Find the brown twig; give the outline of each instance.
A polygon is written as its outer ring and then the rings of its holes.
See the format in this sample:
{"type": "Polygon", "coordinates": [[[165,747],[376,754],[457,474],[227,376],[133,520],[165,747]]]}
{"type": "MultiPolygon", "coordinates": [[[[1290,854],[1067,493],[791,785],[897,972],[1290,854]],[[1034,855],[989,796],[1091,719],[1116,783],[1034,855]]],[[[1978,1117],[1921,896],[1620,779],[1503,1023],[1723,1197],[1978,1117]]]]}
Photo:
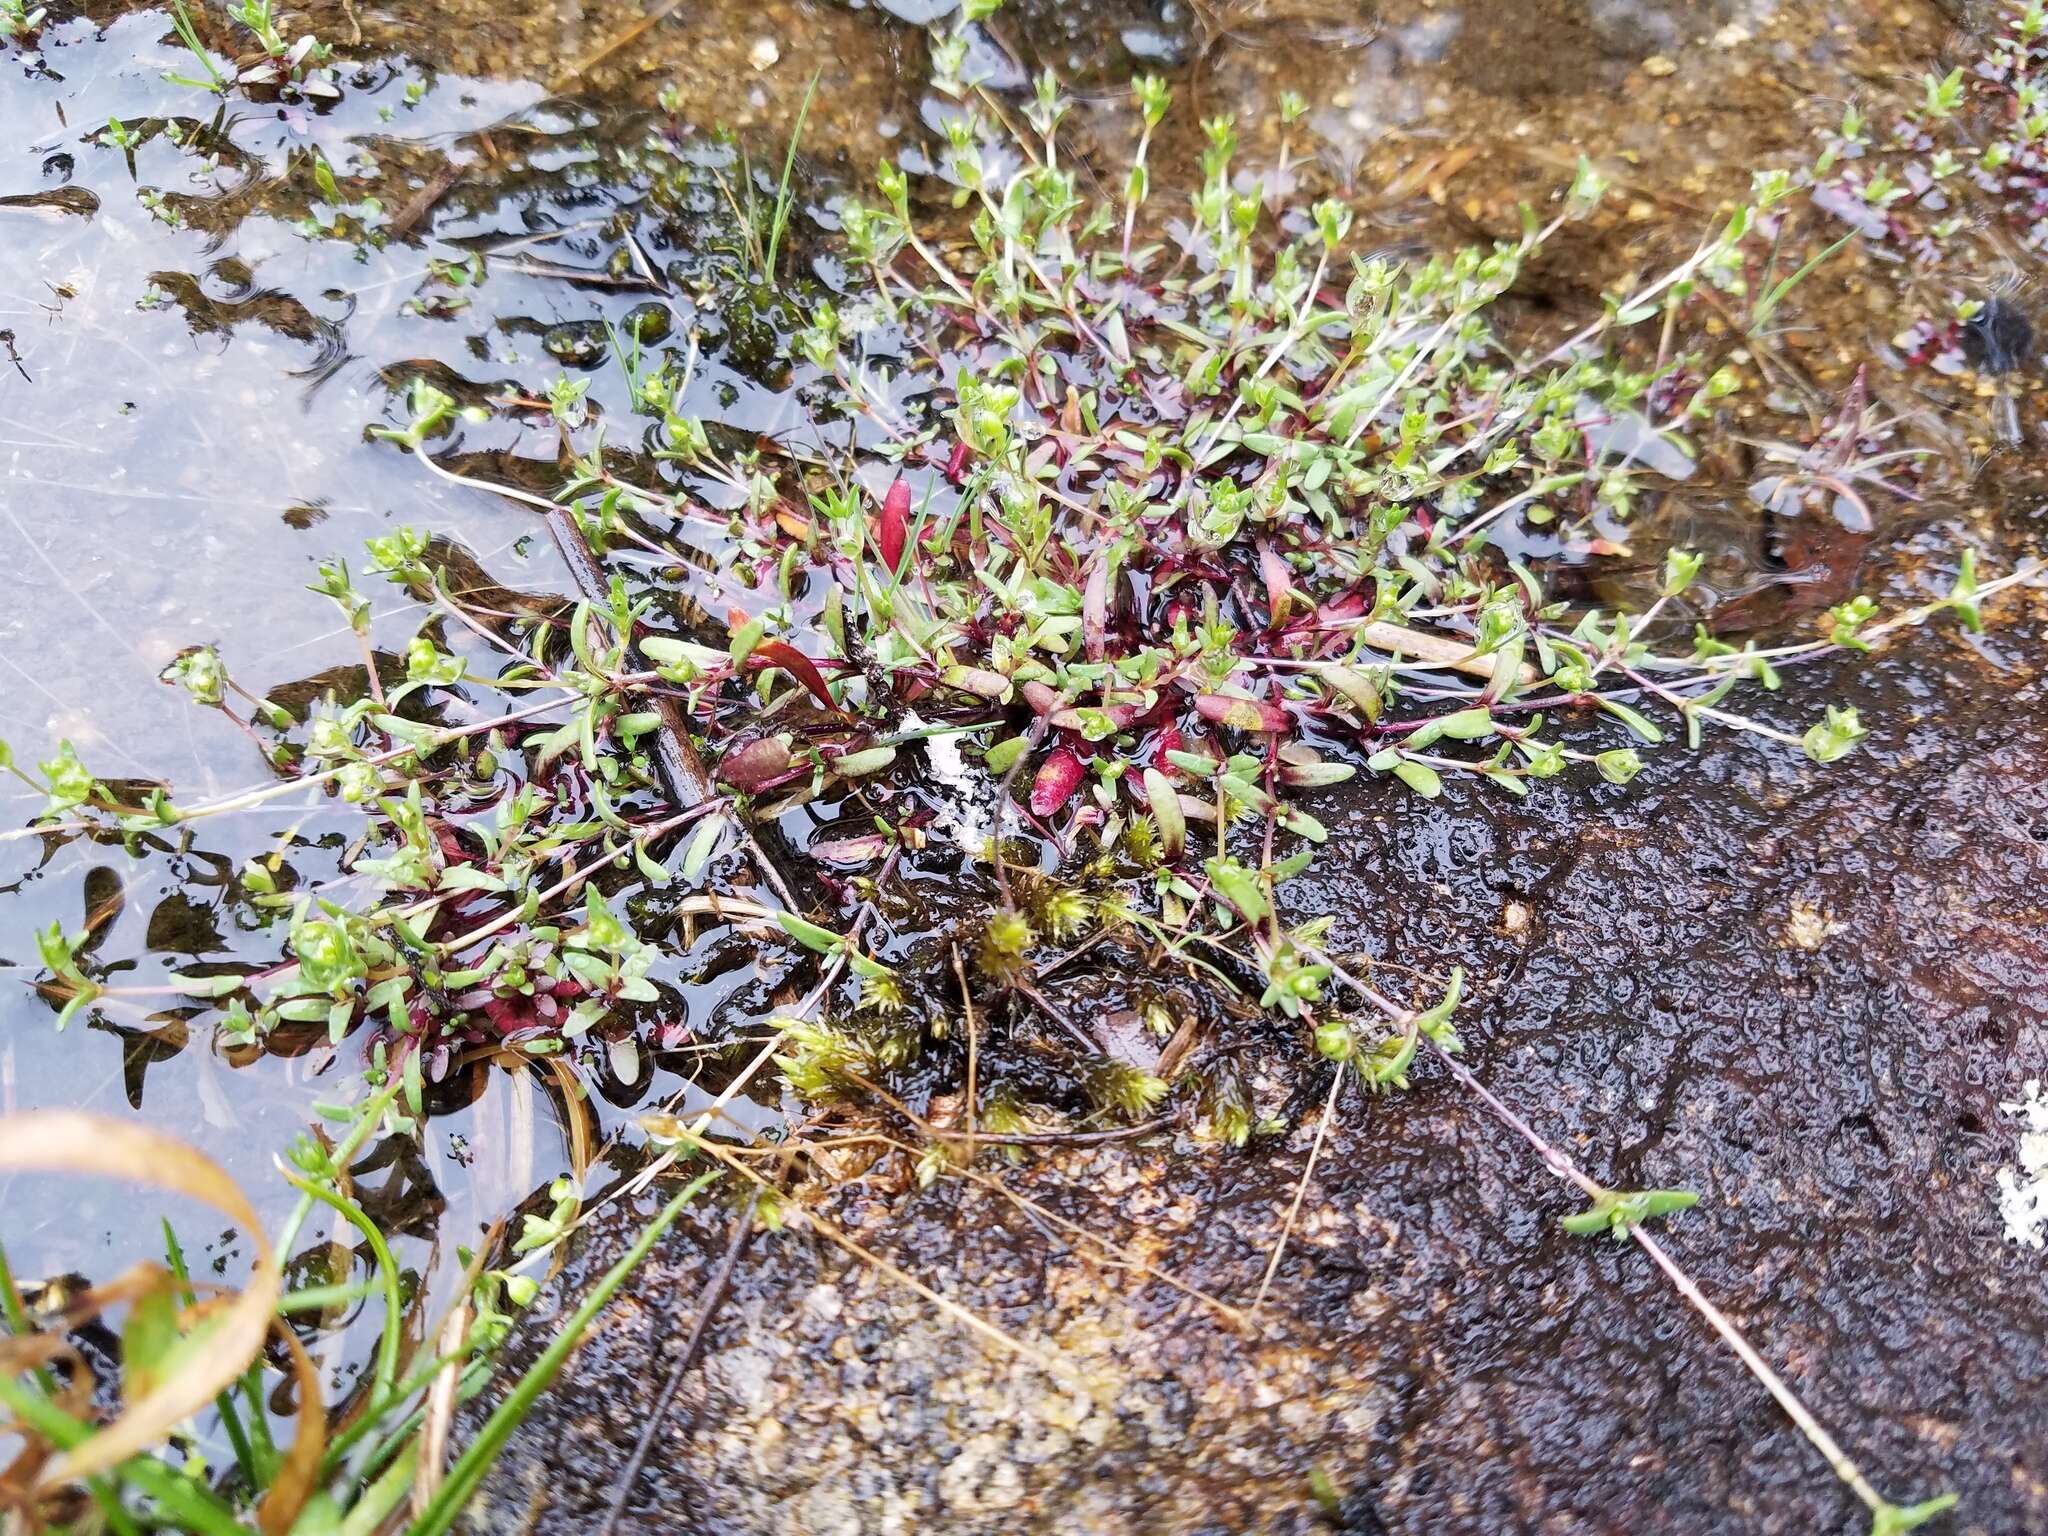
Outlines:
{"type": "Polygon", "coordinates": [[[700,1352],[709,1322],[722,1302],[752,1231],[756,1199],[750,1199],[735,1223],[725,1253],[704,1292],[681,1355],[666,1377],[626,1464],[616,1479],[605,1515],[597,1528],[596,1536],[612,1536],[681,1383],[700,1352]]]}
{"type": "MultiPolygon", "coordinates": [[[[665,793],[678,811],[689,811],[714,795],[711,781],[693,742],[682,709],[672,696],[651,689],[647,695],[662,723],[655,735],[655,765],[665,793]]],[[[549,529],[584,598],[595,606],[610,603],[610,579],[569,509],[553,504],[546,513],[549,529]]],[[[801,910],[789,881],[750,830],[741,825],[740,832],[755,865],[772,890],[791,911],[801,910]]],[[[621,636],[635,669],[653,670],[632,635],[621,636]]]]}
{"type": "Polygon", "coordinates": [[[589,70],[633,42],[677,9],[682,0],[662,0],[651,12],[611,41],[573,65],[549,83],[551,93],[561,93],[589,70]]]}

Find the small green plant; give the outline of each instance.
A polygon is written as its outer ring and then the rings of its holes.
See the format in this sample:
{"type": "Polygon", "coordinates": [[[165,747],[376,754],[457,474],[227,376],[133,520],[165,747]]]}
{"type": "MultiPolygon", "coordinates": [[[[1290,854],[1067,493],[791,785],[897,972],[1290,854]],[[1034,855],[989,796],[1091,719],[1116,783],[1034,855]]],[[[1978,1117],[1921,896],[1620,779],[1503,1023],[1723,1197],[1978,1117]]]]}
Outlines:
{"type": "Polygon", "coordinates": [[[28,9],[27,0],[0,0],[0,36],[24,41],[37,32],[47,17],[47,8],[39,6],[32,10],[28,9]]]}
{"type": "Polygon", "coordinates": [[[172,0],[172,20],[181,42],[200,68],[203,78],[166,72],[163,78],[172,83],[208,91],[224,95],[230,87],[230,80],[215,64],[211,53],[201,42],[185,0],[172,0]]]}
{"type": "Polygon", "coordinates": [[[31,1312],[0,1250],[0,1316],[9,1357],[0,1375],[0,1428],[23,1448],[5,1497],[16,1517],[30,1520],[69,1485],[85,1487],[107,1529],[121,1533],[160,1529],[223,1536],[251,1529],[374,1531],[410,1497],[421,1512],[409,1530],[427,1536],[446,1530],[514,1429],[623,1281],[675,1217],[717,1175],[705,1172],[684,1186],[589,1293],[533,1366],[515,1381],[472,1441],[443,1467],[453,1411],[493,1383],[502,1346],[539,1287],[533,1275],[573,1230],[576,1201],[563,1189],[550,1218],[532,1217],[506,1268],[486,1268],[483,1255],[462,1254],[466,1282],[425,1345],[407,1342],[408,1284],[385,1236],[352,1192],[349,1171],[371,1136],[415,1135],[422,1112],[416,1057],[410,1070],[379,1069],[357,1104],[329,1108],[333,1136],[303,1136],[279,1168],[299,1199],[274,1242],[267,1241],[250,1202],[221,1169],[190,1148],[132,1123],[54,1111],[0,1120],[0,1170],[107,1175],[193,1197],[220,1210],[254,1244],[255,1270],[238,1292],[195,1284],[176,1236],[165,1224],[165,1264],[134,1269],[105,1291],[72,1295],[46,1325],[31,1312]],[[378,1321],[368,1364],[346,1412],[331,1425],[305,1341],[359,1308],[378,1321]],[[317,1206],[360,1234],[371,1272],[292,1284],[296,1236],[317,1206]],[[92,1418],[90,1369],[64,1336],[125,1306],[119,1388],[124,1411],[105,1424],[92,1418]],[[275,1442],[269,1401],[276,1360],[287,1361],[298,1408],[294,1442],[275,1442]],[[233,1452],[231,1464],[213,1466],[182,1438],[181,1424],[210,1412],[233,1452]]]}

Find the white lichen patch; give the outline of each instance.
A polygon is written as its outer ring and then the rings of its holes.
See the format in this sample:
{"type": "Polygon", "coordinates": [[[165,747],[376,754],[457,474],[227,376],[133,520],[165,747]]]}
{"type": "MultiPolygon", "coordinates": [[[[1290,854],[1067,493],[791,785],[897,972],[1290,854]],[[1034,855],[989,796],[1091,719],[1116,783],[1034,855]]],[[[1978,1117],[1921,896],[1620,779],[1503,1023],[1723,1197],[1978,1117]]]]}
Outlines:
{"type": "Polygon", "coordinates": [[[2017,1166],[2002,1167],[1997,1174],[2000,1208],[2008,1240],[2039,1250],[2048,1247],[2048,1097],[2043,1096],[2041,1079],[2028,1079],[2019,1100],[2002,1102],[2001,1108],[2021,1121],[2017,1166]]]}

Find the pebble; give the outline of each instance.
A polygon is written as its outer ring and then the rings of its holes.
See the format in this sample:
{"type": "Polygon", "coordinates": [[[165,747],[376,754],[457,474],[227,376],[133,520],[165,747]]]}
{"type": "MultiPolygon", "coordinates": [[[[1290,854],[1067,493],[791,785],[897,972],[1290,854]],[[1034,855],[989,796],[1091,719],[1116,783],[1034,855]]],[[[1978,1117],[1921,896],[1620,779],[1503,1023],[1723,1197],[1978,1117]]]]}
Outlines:
{"type": "Polygon", "coordinates": [[[779,46],[773,38],[763,36],[754,40],[748,55],[751,66],[758,72],[767,70],[779,61],[781,56],[779,46]]]}
{"type": "Polygon", "coordinates": [[[608,343],[603,327],[595,321],[579,321],[559,324],[548,329],[542,337],[542,347],[557,361],[574,366],[587,367],[601,363],[607,354],[608,343]]]}
{"type": "Polygon", "coordinates": [[[1641,66],[1645,74],[1657,78],[1667,77],[1676,73],[1678,66],[1671,58],[1663,54],[1655,54],[1646,59],[1641,66]]]}
{"type": "Polygon", "coordinates": [[[654,345],[666,339],[672,329],[673,319],[668,306],[658,302],[650,301],[635,306],[626,313],[619,327],[621,334],[628,337],[636,335],[643,346],[654,345]]]}

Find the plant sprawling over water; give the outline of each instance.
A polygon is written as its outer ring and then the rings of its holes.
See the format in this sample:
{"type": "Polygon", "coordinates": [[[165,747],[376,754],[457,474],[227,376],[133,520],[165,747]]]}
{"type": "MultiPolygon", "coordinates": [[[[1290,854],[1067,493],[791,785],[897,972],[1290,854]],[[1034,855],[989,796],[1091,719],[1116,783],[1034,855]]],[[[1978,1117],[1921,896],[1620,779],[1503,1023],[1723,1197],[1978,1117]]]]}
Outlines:
{"type": "MultiPolygon", "coordinates": [[[[937,142],[826,210],[839,238],[820,283],[782,282],[794,145],[773,204],[741,200],[746,291],[727,321],[810,409],[801,429],[771,440],[695,414],[697,348],[653,302],[612,330],[549,336],[558,357],[623,366],[637,420],[607,420],[570,376],[495,407],[555,422],[571,471],[552,498],[470,477],[450,440],[488,407],[418,378],[383,436],[444,480],[505,493],[546,520],[580,586],[576,602],[541,604],[451,578],[449,549],[406,527],[371,541],[370,568],[430,613],[399,659],[371,650],[371,600],[340,561],[318,577],[363,650],[358,684],[294,706],[242,694],[211,649],[188,652],[168,676],[258,740],[284,777],[204,804],[96,778],[67,746],[27,777],[49,800],[36,836],[83,834],[165,849],[195,824],[318,788],[362,809],[365,823],[325,880],[301,872],[311,846],[289,835],[237,871],[238,897],[279,939],[275,962],[173,972],[160,983],[244,1046],[309,1032],[361,1037],[388,1104],[480,1046],[571,1058],[600,1035],[619,1076],[637,1073],[636,1022],[661,1015],[675,978],[659,936],[692,919],[741,924],[819,953],[821,976],[727,1093],[774,1057],[800,1099],[886,1098],[890,1072],[966,1031],[964,1136],[934,1132],[918,1172],[930,1179],[1029,1122],[1004,1083],[974,1076],[974,1009],[1061,1040],[1089,1103],[1139,1122],[1181,1085],[1109,1049],[1046,996],[1045,972],[1108,931],[1135,934],[1153,964],[1258,980],[1257,1004],[1304,1049],[1336,1064],[1323,1125],[1346,1085],[1396,1089],[1430,1052],[1589,1198],[1568,1229],[1631,1238],[1677,1276],[1641,1223],[1692,1204],[1683,1190],[1610,1191],[1577,1170],[1455,1062],[1458,973],[1403,1001],[1323,947],[1330,918],[1289,925],[1280,894],[1326,839],[1315,797],[1350,778],[1434,800],[1452,780],[1517,797],[1547,778],[1626,784],[1668,736],[1741,730],[1832,764],[1864,736],[1856,711],[1816,705],[1806,730],[1784,731],[1744,712],[1794,665],[1951,614],[1974,629],[1982,599],[2033,570],[1981,583],[1966,551],[1948,592],[1884,619],[1866,597],[1833,607],[1811,638],[1734,646],[1702,624],[1700,556],[1672,548],[1634,612],[1568,601],[1561,575],[1632,552],[1649,510],[1754,380],[1741,352],[1814,268],[1780,265],[1808,190],[1838,200],[1842,147],[1802,174],[1766,172],[1690,253],[1565,334],[1533,335],[1513,296],[1532,258],[1604,196],[1592,167],[1502,243],[1409,260],[1359,251],[1341,201],[1271,210],[1224,117],[1202,123],[1199,186],[1184,210],[1157,207],[1148,163],[1170,94],[1155,78],[1133,83],[1140,133],[1117,199],[1099,199],[1060,136],[1070,105],[1050,75],[1014,110],[966,76],[970,30],[993,6],[977,0],[933,40],[937,142]],[[989,880],[986,916],[921,952],[882,912],[891,874],[943,832],[989,880]],[[802,806],[830,807],[838,830],[798,869],[772,830],[802,806]],[[1701,343],[1706,306],[1740,322],[1718,351],[1701,343]]],[[[1919,466],[1856,391],[1769,483],[1773,511],[1868,524],[1867,498],[1901,488],[1919,466]]],[[[43,990],[65,1017],[150,993],[97,971],[87,934],[42,933],[43,990]]],[[[1744,1357],[1890,1531],[1935,1512],[1887,1504],[1758,1358],[1744,1357]]],[[[1208,1129],[1241,1144],[1257,1123],[1242,1087],[1218,1072],[1197,1088],[1208,1129]]],[[[2008,75],[2033,67],[2030,9],[2008,75]]],[[[277,36],[280,79],[307,60],[277,36]]]]}

